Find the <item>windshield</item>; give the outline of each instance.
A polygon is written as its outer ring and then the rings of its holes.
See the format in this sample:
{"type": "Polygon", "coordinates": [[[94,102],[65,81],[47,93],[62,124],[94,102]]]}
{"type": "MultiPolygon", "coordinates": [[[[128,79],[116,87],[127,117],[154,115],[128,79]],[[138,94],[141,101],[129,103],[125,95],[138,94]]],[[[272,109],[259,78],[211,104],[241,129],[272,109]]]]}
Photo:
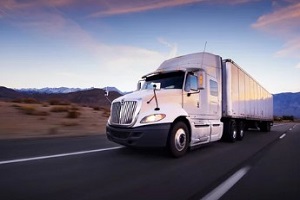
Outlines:
{"type": "Polygon", "coordinates": [[[153,89],[153,84],[160,85],[161,90],[162,89],[182,89],[183,84],[184,76],[185,73],[180,71],[181,72],[173,72],[169,73],[161,74],[154,75],[146,78],[144,83],[142,89],[153,89]]]}

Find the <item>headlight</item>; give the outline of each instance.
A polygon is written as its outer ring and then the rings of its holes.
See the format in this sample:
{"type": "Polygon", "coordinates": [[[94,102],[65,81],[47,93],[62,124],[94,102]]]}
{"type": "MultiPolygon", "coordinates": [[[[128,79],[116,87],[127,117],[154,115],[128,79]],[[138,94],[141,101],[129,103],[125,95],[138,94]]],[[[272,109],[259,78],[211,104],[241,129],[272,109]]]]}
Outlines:
{"type": "Polygon", "coordinates": [[[167,116],[164,114],[153,114],[148,116],[147,116],[143,118],[140,122],[141,123],[145,123],[156,122],[161,120],[165,118],[167,116]]]}

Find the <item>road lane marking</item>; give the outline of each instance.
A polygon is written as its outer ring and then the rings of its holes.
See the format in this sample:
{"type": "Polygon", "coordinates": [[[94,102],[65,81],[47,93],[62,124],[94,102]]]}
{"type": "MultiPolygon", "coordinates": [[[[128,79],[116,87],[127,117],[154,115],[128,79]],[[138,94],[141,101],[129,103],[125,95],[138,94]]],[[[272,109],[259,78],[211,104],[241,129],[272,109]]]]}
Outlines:
{"type": "Polygon", "coordinates": [[[285,134],[284,134],[279,137],[281,139],[282,139],[287,135],[285,134]]]}
{"type": "Polygon", "coordinates": [[[70,156],[85,154],[93,153],[98,152],[113,150],[123,148],[122,146],[118,146],[118,147],[105,148],[101,149],[89,150],[85,151],[73,152],[69,153],[57,154],[46,156],[33,157],[29,158],[17,159],[4,161],[0,161],[0,165],[8,164],[12,163],[25,162],[39,160],[54,158],[70,156]]]}
{"type": "Polygon", "coordinates": [[[234,174],[221,184],[201,199],[202,200],[216,200],[220,198],[231,188],[250,170],[250,167],[248,166],[246,167],[242,168],[234,174]]]}
{"type": "Polygon", "coordinates": [[[276,126],[281,126],[286,124],[273,124],[274,128],[276,126]]]}

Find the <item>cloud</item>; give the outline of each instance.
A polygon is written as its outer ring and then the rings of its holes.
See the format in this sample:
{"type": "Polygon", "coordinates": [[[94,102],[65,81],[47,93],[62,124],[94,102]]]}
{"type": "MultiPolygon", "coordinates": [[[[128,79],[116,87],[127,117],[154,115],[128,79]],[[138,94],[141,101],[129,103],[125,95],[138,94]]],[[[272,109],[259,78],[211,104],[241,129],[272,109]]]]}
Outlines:
{"type": "Polygon", "coordinates": [[[288,6],[282,7],[278,7],[276,4],[276,10],[271,13],[262,16],[258,18],[258,20],[251,26],[254,28],[271,34],[281,38],[285,41],[284,48],[275,53],[277,56],[281,56],[294,57],[300,58],[300,3],[296,3],[299,1],[290,0],[288,6]]]}
{"type": "Polygon", "coordinates": [[[89,67],[89,71],[79,70],[74,70],[71,63],[68,67],[68,62],[64,62],[64,72],[53,74],[60,79],[63,77],[70,82],[72,81],[85,83],[96,82],[104,82],[108,84],[114,85],[121,89],[126,89],[126,85],[134,85],[137,79],[147,72],[155,70],[162,61],[176,54],[178,45],[169,43],[162,39],[159,42],[169,48],[165,52],[147,49],[142,47],[123,45],[113,45],[102,42],[95,38],[74,19],[69,17],[55,6],[64,6],[70,4],[71,1],[64,0],[62,1],[55,1],[50,5],[45,0],[35,4],[29,0],[26,4],[19,4],[12,0],[8,0],[5,5],[0,2],[0,11],[5,10],[4,18],[6,19],[6,22],[30,33],[42,35],[52,39],[61,41],[70,44],[94,59],[92,62],[93,67],[89,67]],[[129,72],[130,78],[127,77],[129,72]]]}
{"type": "Polygon", "coordinates": [[[168,58],[172,58],[176,56],[178,51],[178,48],[176,43],[171,43],[164,39],[165,38],[159,37],[157,40],[158,42],[167,47],[171,49],[170,53],[169,54],[168,58]]]}
{"type": "Polygon", "coordinates": [[[105,10],[101,10],[90,15],[90,16],[95,17],[99,17],[106,16],[123,14],[141,12],[151,10],[177,6],[195,3],[203,2],[205,0],[167,0],[163,1],[153,0],[138,1],[130,0],[126,0],[121,2],[112,1],[109,5],[105,10]]]}
{"type": "MultiPolygon", "coordinates": [[[[157,0],[145,0],[141,1],[137,0],[125,0],[121,1],[117,0],[112,0],[108,1],[105,1],[105,5],[103,1],[99,1],[97,5],[101,8],[97,11],[96,11],[89,15],[91,17],[105,17],[109,16],[125,14],[142,12],[147,11],[159,9],[186,5],[199,3],[222,4],[229,4],[233,5],[246,3],[251,2],[253,2],[253,0],[201,0],[163,0],[165,1],[157,0]]],[[[258,1],[260,0],[255,0],[258,1]]]]}

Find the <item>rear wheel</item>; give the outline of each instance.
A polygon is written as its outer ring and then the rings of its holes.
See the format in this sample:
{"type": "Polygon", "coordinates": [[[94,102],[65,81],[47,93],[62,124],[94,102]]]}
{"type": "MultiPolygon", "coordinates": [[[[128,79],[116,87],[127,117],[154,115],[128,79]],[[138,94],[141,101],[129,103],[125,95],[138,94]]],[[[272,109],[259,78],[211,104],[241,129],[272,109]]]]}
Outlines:
{"type": "Polygon", "coordinates": [[[171,129],[168,143],[168,147],[171,155],[175,157],[180,157],[184,155],[187,152],[189,139],[189,132],[187,127],[185,123],[181,122],[177,122],[171,129]]]}
{"type": "Polygon", "coordinates": [[[243,140],[245,132],[244,128],[245,130],[245,123],[243,121],[239,121],[238,123],[237,130],[237,140],[241,140],[239,141],[243,140]]]}

